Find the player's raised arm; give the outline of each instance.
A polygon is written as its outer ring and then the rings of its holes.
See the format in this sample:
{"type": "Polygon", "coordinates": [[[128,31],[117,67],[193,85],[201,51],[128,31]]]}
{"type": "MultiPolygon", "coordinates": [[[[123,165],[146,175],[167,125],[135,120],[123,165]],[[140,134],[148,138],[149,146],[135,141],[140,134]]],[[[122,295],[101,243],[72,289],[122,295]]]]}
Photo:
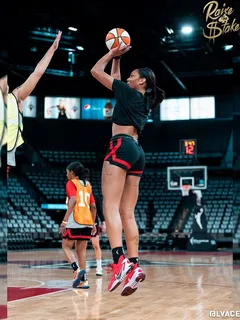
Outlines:
{"type": "Polygon", "coordinates": [[[120,64],[120,57],[115,57],[114,59],[113,57],[111,71],[111,75],[114,79],[121,80],[120,64]]]}
{"type": "Polygon", "coordinates": [[[107,88],[111,90],[112,90],[112,84],[114,79],[113,77],[109,75],[104,71],[109,61],[116,57],[118,57],[129,51],[131,47],[129,46],[125,46],[121,48],[120,49],[121,44],[116,48],[112,49],[105,55],[95,64],[91,70],[91,73],[93,76],[95,78],[107,88]]]}
{"type": "Polygon", "coordinates": [[[57,50],[62,33],[63,32],[59,31],[53,43],[44,56],[37,65],[34,71],[33,72],[22,85],[13,90],[13,93],[16,97],[19,102],[21,102],[25,100],[31,93],[34,89],[38,82],[45,72],[56,50],[57,50]]]}

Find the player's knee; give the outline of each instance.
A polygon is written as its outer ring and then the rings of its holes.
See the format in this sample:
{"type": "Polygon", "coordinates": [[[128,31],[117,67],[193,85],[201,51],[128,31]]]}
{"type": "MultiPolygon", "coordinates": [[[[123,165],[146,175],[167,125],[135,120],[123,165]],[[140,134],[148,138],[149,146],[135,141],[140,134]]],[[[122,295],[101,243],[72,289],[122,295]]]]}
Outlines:
{"type": "Polygon", "coordinates": [[[111,200],[107,201],[106,200],[103,204],[103,208],[104,214],[105,217],[114,216],[119,212],[119,204],[120,200],[119,202],[114,202],[111,200]]]}
{"type": "Polygon", "coordinates": [[[71,249],[71,247],[67,240],[63,240],[62,243],[62,248],[63,250],[70,249],[71,249]]]}
{"type": "Polygon", "coordinates": [[[94,249],[95,250],[97,251],[101,249],[100,248],[99,244],[95,244],[93,245],[94,249]]]}
{"type": "Polygon", "coordinates": [[[122,219],[125,221],[129,220],[130,221],[134,220],[135,219],[134,215],[134,211],[133,209],[129,209],[122,207],[120,207],[119,211],[122,219]]]}
{"type": "Polygon", "coordinates": [[[76,248],[77,252],[81,253],[85,251],[86,251],[87,245],[87,241],[77,241],[77,245],[76,248]]]}

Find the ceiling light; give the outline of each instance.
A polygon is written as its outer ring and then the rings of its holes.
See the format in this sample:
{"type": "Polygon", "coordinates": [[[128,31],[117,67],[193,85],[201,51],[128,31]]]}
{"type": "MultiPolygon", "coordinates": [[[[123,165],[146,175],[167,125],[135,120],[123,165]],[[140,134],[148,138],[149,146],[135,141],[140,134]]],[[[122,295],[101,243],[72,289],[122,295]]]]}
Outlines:
{"type": "Polygon", "coordinates": [[[76,46],[77,49],[81,51],[83,51],[85,49],[81,46],[76,46]]]}
{"type": "Polygon", "coordinates": [[[173,34],[174,33],[173,29],[166,27],[166,29],[169,34],[173,34]]]}
{"type": "Polygon", "coordinates": [[[183,34],[191,34],[193,30],[191,26],[186,26],[182,27],[181,31],[182,31],[183,34]]]}
{"type": "Polygon", "coordinates": [[[224,48],[225,52],[226,51],[232,50],[233,46],[234,45],[225,45],[224,48]]]}
{"type": "Polygon", "coordinates": [[[78,29],[74,27],[68,27],[69,30],[73,31],[77,31],[78,29]]]}

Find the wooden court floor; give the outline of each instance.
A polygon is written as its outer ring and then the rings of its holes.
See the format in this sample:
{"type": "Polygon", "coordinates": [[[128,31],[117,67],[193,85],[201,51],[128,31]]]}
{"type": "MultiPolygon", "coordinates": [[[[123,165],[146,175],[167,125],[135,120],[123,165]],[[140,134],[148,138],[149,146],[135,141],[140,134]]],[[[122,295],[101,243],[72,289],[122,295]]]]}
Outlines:
{"type": "MultiPolygon", "coordinates": [[[[87,254],[88,264],[87,269],[90,289],[76,290],[71,288],[72,276],[72,270],[66,262],[60,249],[47,250],[16,252],[9,252],[8,261],[8,320],[15,320],[89,320],[93,319],[100,320],[140,320],[213,319],[209,314],[210,311],[240,311],[240,268],[232,268],[232,255],[228,253],[223,254],[217,253],[206,253],[142,252],[140,256],[142,268],[145,270],[147,277],[134,294],[128,297],[120,296],[120,287],[111,293],[106,290],[110,276],[105,272],[103,277],[96,277],[95,272],[95,262],[93,249],[89,249],[87,254]]],[[[111,256],[109,251],[103,251],[103,261],[105,266],[111,262],[111,256]]],[[[6,284],[5,277],[1,277],[2,285],[6,284]]]]}

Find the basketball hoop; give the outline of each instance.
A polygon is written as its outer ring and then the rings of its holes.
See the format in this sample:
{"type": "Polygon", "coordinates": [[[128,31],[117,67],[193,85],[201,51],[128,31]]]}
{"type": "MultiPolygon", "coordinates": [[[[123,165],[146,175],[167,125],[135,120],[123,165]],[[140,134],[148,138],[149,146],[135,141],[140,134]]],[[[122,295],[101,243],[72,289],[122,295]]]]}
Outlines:
{"type": "Polygon", "coordinates": [[[189,191],[191,187],[191,185],[183,185],[181,186],[182,196],[188,196],[189,195],[189,191]]]}

